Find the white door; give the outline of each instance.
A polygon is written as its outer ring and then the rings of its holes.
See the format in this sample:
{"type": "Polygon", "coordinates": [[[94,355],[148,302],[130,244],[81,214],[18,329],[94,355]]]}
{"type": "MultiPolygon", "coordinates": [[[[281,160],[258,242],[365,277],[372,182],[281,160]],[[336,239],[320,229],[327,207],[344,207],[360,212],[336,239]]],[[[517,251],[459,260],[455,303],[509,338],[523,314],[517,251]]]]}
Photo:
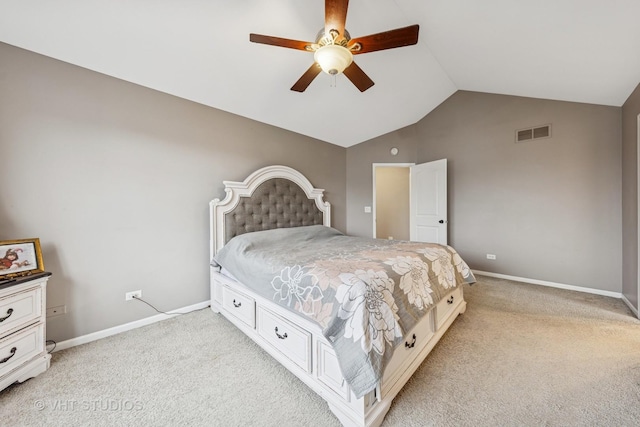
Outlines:
{"type": "Polygon", "coordinates": [[[410,240],[424,242],[447,244],[447,160],[443,159],[410,167],[410,240]]]}

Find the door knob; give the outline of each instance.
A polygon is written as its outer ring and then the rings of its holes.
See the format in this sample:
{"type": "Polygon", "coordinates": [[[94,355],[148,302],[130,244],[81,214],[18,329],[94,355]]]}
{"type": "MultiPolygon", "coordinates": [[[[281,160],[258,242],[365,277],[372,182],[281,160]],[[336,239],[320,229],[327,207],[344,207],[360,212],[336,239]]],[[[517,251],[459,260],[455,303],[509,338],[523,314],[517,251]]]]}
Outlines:
{"type": "Polygon", "coordinates": [[[442,224],[444,223],[444,220],[440,219],[442,220],[439,220],[439,223],[442,224]]]}

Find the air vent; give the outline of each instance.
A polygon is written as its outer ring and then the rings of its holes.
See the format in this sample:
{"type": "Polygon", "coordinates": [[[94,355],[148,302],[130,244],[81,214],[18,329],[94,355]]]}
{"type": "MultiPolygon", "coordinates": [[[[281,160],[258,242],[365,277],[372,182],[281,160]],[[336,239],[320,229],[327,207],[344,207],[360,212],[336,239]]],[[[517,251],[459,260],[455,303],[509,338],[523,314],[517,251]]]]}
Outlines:
{"type": "Polygon", "coordinates": [[[516,142],[524,142],[530,140],[536,139],[547,138],[551,136],[551,125],[545,125],[532,128],[517,130],[516,133],[516,142]]]}

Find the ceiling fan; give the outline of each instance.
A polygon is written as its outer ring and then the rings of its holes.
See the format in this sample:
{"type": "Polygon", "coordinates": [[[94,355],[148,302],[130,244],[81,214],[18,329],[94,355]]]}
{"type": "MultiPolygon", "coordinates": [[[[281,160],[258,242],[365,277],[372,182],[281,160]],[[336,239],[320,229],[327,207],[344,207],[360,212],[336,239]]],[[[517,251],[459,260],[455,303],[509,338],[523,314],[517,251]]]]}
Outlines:
{"type": "Polygon", "coordinates": [[[302,93],[322,70],[333,76],[342,73],[363,93],[375,84],[353,60],[354,55],[417,44],[418,39],[419,25],[415,25],[352,39],[345,26],[348,4],[348,0],[325,0],[325,26],[319,31],[315,42],[308,42],[250,33],[251,42],[307,51],[314,52],[314,63],[290,89],[302,93]]]}

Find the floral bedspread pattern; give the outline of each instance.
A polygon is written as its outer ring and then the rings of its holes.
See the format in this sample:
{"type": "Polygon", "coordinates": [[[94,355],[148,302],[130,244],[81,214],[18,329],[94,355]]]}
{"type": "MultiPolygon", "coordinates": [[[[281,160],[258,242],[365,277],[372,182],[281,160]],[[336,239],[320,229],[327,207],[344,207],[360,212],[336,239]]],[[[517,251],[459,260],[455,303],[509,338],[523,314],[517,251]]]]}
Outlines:
{"type": "Polygon", "coordinates": [[[271,230],[244,234],[231,239],[214,258],[213,264],[223,267],[242,283],[259,294],[312,320],[320,325],[326,338],[333,344],[343,375],[356,395],[360,397],[375,387],[394,348],[403,342],[403,336],[447,294],[462,283],[475,283],[475,278],[467,265],[453,248],[442,245],[414,242],[386,240],[346,236],[332,228],[318,225],[313,226],[271,230]]]}

